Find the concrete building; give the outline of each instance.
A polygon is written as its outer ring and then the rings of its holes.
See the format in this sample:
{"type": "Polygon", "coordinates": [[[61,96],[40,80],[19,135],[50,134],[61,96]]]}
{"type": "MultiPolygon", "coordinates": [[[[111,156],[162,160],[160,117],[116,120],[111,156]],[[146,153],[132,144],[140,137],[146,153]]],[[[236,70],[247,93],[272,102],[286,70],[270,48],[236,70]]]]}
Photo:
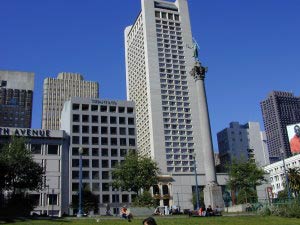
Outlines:
{"type": "Polygon", "coordinates": [[[169,202],[165,201],[164,204],[170,205],[179,201],[183,208],[192,208],[191,199],[192,191],[195,186],[194,165],[194,156],[197,163],[197,174],[200,178],[200,186],[206,186],[210,181],[214,182],[216,178],[214,167],[214,156],[211,146],[206,149],[205,143],[211,143],[210,137],[204,141],[203,137],[207,130],[210,136],[210,127],[204,126],[200,117],[203,108],[206,114],[206,98],[199,100],[199,91],[196,81],[190,74],[195,65],[194,51],[195,47],[192,37],[187,0],[178,0],[173,2],[157,0],[141,0],[142,8],[133,25],[125,28],[126,77],[127,85],[127,99],[136,102],[137,124],[137,132],[138,150],[140,154],[150,156],[158,163],[162,173],[166,175],[171,174],[173,179],[172,186],[172,197],[169,202]]]}
{"type": "MultiPolygon", "coordinates": [[[[108,203],[115,213],[119,211],[120,204],[127,204],[131,202],[133,193],[119,190],[114,190],[111,185],[112,179],[111,172],[115,165],[123,160],[129,150],[136,150],[136,128],[135,107],[133,102],[127,101],[104,100],[73,97],[65,103],[62,113],[62,119],[61,129],[66,131],[70,138],[69,159],[70,163],[69,168],[69,195],[66,197],[70,203],[78,197],[79,181],[79,149],[82,148],[83,184],[83,189],[87,188],[99,197],[99,211],[94,213],[104,214],[108,203]]],[[[69,213],[77,213],[75,211],[69,213]]]]}
{"type": "Polygon", "coordinates": [[[64,102],[68,100],[73,97],[99,98],[99,86],[98,82],[86,81],[84,80],[82,75],[75,73],[59,73],[57,78],[46,78],[44,81],[43,92],[43,101],[42,124],[42,129],[50,129],[57,130],[60,128],[61,110],[62,112],[64,102]]]}
{"type": "Polygon", "coordinates": [[[300,97],[296,97],[293,93],[288,92],[276,91],[272,91],[265,100],[260,103],[261,107],[265,130],[266,131],[267,143],[269,152],[270,162],[275,162],[281,159],[282,151],[286,157],[292,156],[291,154],[286,126],[290,124],[300,123],[300,97]]]}
{"type": "Polygon", "coordinates": [[[284,190],[285,188],[286,179],[285,175],[284,170],[288,170],[290,168],[300,168],[300,154],[293,156],[285,159],[285,169],[284,167],[283,160],[273,163],[263,168],[268,173],[270,177],[270,181],[272,188],[273,197],[276,198],[278,194],[278,192],[284,190]]]}
{"type": "Polygon", "coordinates": [[[34,73],[25,72],[9,71],[0,71],[0,126],[5,127],[14,127],[29,128],[31,127],[32,111],[33,94],[34,86],[34,73]]]}
{"type": "Polygon", "coordinates": [[[56,130],[46,130],[23,128],[16,128],[0,127],[0,145],[10,142],[11,136],[21,137],[25,137],[29,148],[33,154],[34,160],[42,165],[45,171],[44,184],[44,189],[38,192],[36,191],[29,192],[30,196],[36,203],[36,207],[32,213],[43,214],[56,216],[60,216],[64,213],[68,213],[69,203],[65,197],[68,196],[68,137],[64,131],[56,130]]]}
{"type": "Polygon", "coordinates": [[[252,160],[256,162],[260,166],[264,166],[269,164],[269,160],[266,147],[266,142],[262,139],[263,135],[258,122],[249,122],[241,126],[238,122],[231,122],[228,127],[217,133],[218,145],[220,157],[221,164],[224,166],[231,163],[233,159],[242,160],[252,160]]]}

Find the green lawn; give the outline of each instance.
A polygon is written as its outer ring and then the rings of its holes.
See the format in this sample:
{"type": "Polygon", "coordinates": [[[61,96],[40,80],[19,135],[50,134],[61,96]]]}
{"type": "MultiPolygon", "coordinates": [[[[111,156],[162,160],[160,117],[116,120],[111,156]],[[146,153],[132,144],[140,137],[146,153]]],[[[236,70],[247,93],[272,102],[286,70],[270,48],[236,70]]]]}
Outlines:
{"type": "MultiPolygon", "coordinates": [[[[205,217],[199,218],[177,217],[155,217],[158,225],[195,225],[199,224],[203,225],[300,225],[300,219],[292,218],[285,218],[269,216],[265,217],[257,216],[238,216],[230,217],[225,216],[221,217],[211,217],[209,218],[205,217]]],[[[98,223],[95,219],[85,218],[79,219],[75,219],[35,220],[27,220],[23,221],[17,220],[12,223],[14,225],[93,225],[120,225],[124,224],[137,225],[141,225],[143,218],[134,218],[131,223],[130,223],[123,219],[108,218],[102,217],[98,223]]]]}

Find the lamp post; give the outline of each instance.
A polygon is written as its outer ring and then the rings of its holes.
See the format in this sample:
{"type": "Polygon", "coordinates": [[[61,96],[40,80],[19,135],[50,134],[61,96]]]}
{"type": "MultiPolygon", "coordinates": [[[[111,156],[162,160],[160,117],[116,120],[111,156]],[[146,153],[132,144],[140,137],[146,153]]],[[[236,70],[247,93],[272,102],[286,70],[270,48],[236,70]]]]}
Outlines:
{"type": "Polygon", "coordinates": [[[79,170],[80,168],[79,173],[79,205],[78,210],[77,217],[82,217],[82,159],[83,149],[81,146],[79,149],[79,170]]]}
{"type": "Polygon", "coordinates": [[[53,219],[54,213],[54,203],[53,205],[54,201],[54,189],[52,189],[52,195],[51,199],[52,209],[52,213],[51,214],[53,219]]]}
{"type": "Polygon", "coordinates": [[[46,185],[47,189],[47,216],[49,216],[49,205],[50,201],[49,196],[49,185],[46,185]]]}
{"type": "Polygon", "coordinates": [[[291,196],[289,185],[289,182],[288,175],[286,171],[285,158],[284,150],[282,148],[281,150],[282,157],[283,163],[284,172],[286,183],[286,185],[288,193],[288,199],[290,202],[291,196]]]}
{"type": "Polygon", "coordinates": [[[196,163],[196,154],[193,154],[194,164],[194,172],[195,176],[196,192],[196,209],[198,210],[200,208],[200,204],[199,191],[198,186],[197,173],[196,168],[197,170],[196,163]]]}

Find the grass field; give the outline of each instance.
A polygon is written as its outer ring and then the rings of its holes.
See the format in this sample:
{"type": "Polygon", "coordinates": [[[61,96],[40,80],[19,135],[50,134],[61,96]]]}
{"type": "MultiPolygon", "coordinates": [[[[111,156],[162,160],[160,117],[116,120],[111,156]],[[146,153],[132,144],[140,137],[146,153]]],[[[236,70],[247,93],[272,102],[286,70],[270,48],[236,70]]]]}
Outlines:
{"type": "MultiPolygon", "coordinates": [[[[265,217],[259,216],[238,216],[230,217],[225,216],[221,217],[207,217],[199,218],[177,217],[155,217],[158,225],[195,225],[199,224],[212,225],[300,225],[300,219],[292,218],[285,218],[269,216],[265,217]]],[[[134,218],[131,223],[123,219],[110,218],[110,219],[103,217],[104,218],[99,218],[99,222],[96,221],[96,218],[92,219],[88,218],[76,219],[65,219],[43,220],[23,220],[25,221],[17,220],[8,222],[14,225],[120,225],[124,224],[131,225],[141,225],[143,218],[134,218]]],[[[0,221],[3,224],[7,224],[7,222],[0,221]]]]}

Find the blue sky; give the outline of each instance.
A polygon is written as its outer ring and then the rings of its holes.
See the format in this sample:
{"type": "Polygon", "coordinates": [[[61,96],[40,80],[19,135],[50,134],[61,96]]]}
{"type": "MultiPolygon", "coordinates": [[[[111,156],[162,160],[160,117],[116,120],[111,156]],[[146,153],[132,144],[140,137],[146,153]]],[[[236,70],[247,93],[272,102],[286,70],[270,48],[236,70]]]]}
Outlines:
{"type": "MultiPolygon", "coordinates": [[[[264,130],[259,102],[266,98],[269,92],[273,90],[291,91],[299,97],[300,76],[298,67],[300,63],[300,0],[208,0],[189,0],[190,14],[193,35],[200,46],[200,58],[203,64],[209,68],[206,80],[206,85],[214,145],[217,150],[216,133],[226,127],[232,121],[243,123],[250,121],[258,121],[264,130]]],[[[49,1],[33,0],[0,0],[0,70],[10,70],[35,72],[35,85],[33,119],[33,128],[40,128],[41,124],[42,98],[42,88],[44,77],[56,77],[59,72],[77,72],[82,74],[86,80],[98,81],[100,85],[100,97],[110,99],[126,99],[125,74],[124,45],[123,32],[126,26],[130,25],[135,19],[140,10],[140,0],[116,0],[112,1],[98,0],[53,0],[49,1]]]]}

